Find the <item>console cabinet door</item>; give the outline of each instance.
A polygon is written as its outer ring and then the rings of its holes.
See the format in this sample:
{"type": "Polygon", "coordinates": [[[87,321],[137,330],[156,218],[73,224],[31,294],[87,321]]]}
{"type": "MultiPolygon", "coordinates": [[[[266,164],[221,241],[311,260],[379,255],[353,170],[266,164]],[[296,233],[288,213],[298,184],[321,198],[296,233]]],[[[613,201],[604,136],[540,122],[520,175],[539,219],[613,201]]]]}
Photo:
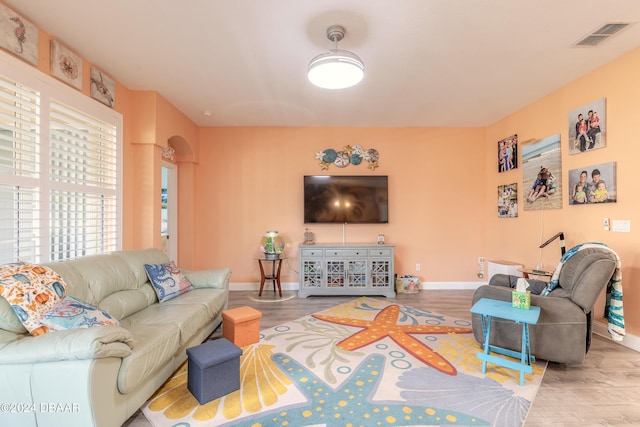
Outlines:
{"type": "Polygon", "coordinates": [[[395,298],[395,290],[393,274],[394,265],[393,261],[394,253],[392,246],[337,246],[305,246],[300,248],[300,284],[299,297],[306,297],[312,295],[380,295],[390,298],[395,298]]]}

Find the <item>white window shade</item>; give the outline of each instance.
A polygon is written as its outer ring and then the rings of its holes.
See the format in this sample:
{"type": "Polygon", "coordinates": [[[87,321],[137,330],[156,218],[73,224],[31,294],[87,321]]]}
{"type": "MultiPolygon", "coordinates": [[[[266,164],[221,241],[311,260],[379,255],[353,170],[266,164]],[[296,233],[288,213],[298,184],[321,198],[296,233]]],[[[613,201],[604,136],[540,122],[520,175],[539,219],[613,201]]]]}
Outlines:
{"type": "Polygon", "coordinates": [[[66,85],[11,57],[0,53],[0,263],[25,261],[37,263],[105,253],[121,248],[121,141],[122,115],[70,88],[66,85]]]}
{"type": "Polygon", "coordinates": [[[50,204],[50,260],[60,260],[110,252],[117,248],[117,150],[116,127],[57,102],[51,102],[50,107],[50,204]]]}
{"type": "Polygon", "coordinates": [[[34,261],[40,259],[42,249],[40,243],[40,206],[39,199],[40,193],[37,187],[16,186],[0,184],[0,263],[14,262],[22,260],[27,261],[34,261]]]}
{"type": "Polygon", "coordinates": [[[40,236],[40,162],[39,139],[39,111],[40,96],[39,92],[0,76],[0,263],[22,260],[39,260],[42,251],[40,236]]]}

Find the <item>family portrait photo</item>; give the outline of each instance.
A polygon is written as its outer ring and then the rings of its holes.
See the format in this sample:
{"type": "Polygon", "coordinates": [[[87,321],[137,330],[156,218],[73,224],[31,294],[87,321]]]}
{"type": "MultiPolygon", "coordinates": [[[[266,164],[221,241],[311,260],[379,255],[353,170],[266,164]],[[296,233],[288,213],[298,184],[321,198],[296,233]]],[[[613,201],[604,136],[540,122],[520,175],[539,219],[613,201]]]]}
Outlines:
{"type": "Polygon", "coordinates": [[[498,186],[498,217],[503,218],[514,218],[518,216],[517,201],[517,183],[511,183],[513,184],[501,185],[498,186]]]}
{"type": "Polygon", "coordinates": [[[524,210],[557,209],[562,209],[562,184],[561,180],[562,174],[561,164],[560,133],[522,145],[523,191],[523,202],[524,210]]]}
{"type": "Polygon", "coordinates": [[[517,134],[515,134],[498,142],[498,172],[505,172],[517,168],[518,148],[518,141],[517,134]]]}
{"type": "Polygon", "coordinates": [[[569,112],[568,123],[569,153],[576,154],[595,149],[604,148],[606,145],[606,129],[605,98],[601,98],[588,104],[573,110],[569,112]]]}
{"type": "Polygon", "coordinates": [[[613,203],[617,202],[616,174],[616,162],[610,162],[569,170],[568,178],[570,183],[569,204],[574,205],[580,205],[602,203],[613,203]]]}

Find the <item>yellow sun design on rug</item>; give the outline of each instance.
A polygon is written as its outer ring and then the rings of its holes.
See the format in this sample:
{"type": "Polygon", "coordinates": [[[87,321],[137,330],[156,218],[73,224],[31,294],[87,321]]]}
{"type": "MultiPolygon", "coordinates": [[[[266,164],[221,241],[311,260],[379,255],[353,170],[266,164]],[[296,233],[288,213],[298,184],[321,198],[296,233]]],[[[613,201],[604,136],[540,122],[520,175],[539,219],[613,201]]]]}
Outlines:
{"type": "Polygon", "coordinates": [[[455,376],[458,370],[446,359],[419,340],[413,337],[412,334],[437,334],[460,333],[464,334],[471,333],[471,329],[458,327],[408,324],[407,325],[397,324],[400,311],[399,305],[390,305],[379,312],[373,320],[367,320],[348,318],[342,318],[317,314],[311,315],[316,319],[348,326],[360,327],[364,329],[339,342],[337,346],[346,350],[354,350],[358,349],[387,337],[391,339],[408,352],[422,362],[444,373],[455,376]]]}
{"type": "Polygon", "coordinates": [[[271,358],[273,354],[273,345],[258,344],[245,347],[240,360],[240,378],[241,386],[239,390],[205,404],[201,406],[187,388],[187,363],[185,362],[167,382],[152,396],[149,409],[153,411],[162,412],[168,419],[179,419],[191,415],[195,420],[204,421],[214,418],[220,410],[226,419],[236,418],[244,411],[255,413],[276,403],[279,395],[284,394],[291,383],[291,379],[282,372],[274,363],[271,358]]]}

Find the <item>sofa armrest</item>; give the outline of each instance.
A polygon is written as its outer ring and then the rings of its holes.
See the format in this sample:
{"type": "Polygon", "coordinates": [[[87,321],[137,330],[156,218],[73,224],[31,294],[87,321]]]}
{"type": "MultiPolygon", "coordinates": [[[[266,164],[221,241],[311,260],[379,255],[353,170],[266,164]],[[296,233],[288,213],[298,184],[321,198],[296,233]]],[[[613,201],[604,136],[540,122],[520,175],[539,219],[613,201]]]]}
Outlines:
{"type": "Polygon", "coordinates": [[[183,271],[184,275],[194,288],[207,288],[228,289],[231,272],[231,268],[222,268],[224,269],[191,271],[183,271]]]}
{"type": "Polygon", "coordinates": [[[124,328],[113,326],[102,326],[98,327],[74,329],[70,330],[51,332],[40,336],[20,335],[10,334],[14,337],[9,337],[7,333],[0,337],[0,364],[22,364],[70,360],[93,359],[112,357],[124,358],[132,353],[133,341],[132,334],[124,328]]]}

